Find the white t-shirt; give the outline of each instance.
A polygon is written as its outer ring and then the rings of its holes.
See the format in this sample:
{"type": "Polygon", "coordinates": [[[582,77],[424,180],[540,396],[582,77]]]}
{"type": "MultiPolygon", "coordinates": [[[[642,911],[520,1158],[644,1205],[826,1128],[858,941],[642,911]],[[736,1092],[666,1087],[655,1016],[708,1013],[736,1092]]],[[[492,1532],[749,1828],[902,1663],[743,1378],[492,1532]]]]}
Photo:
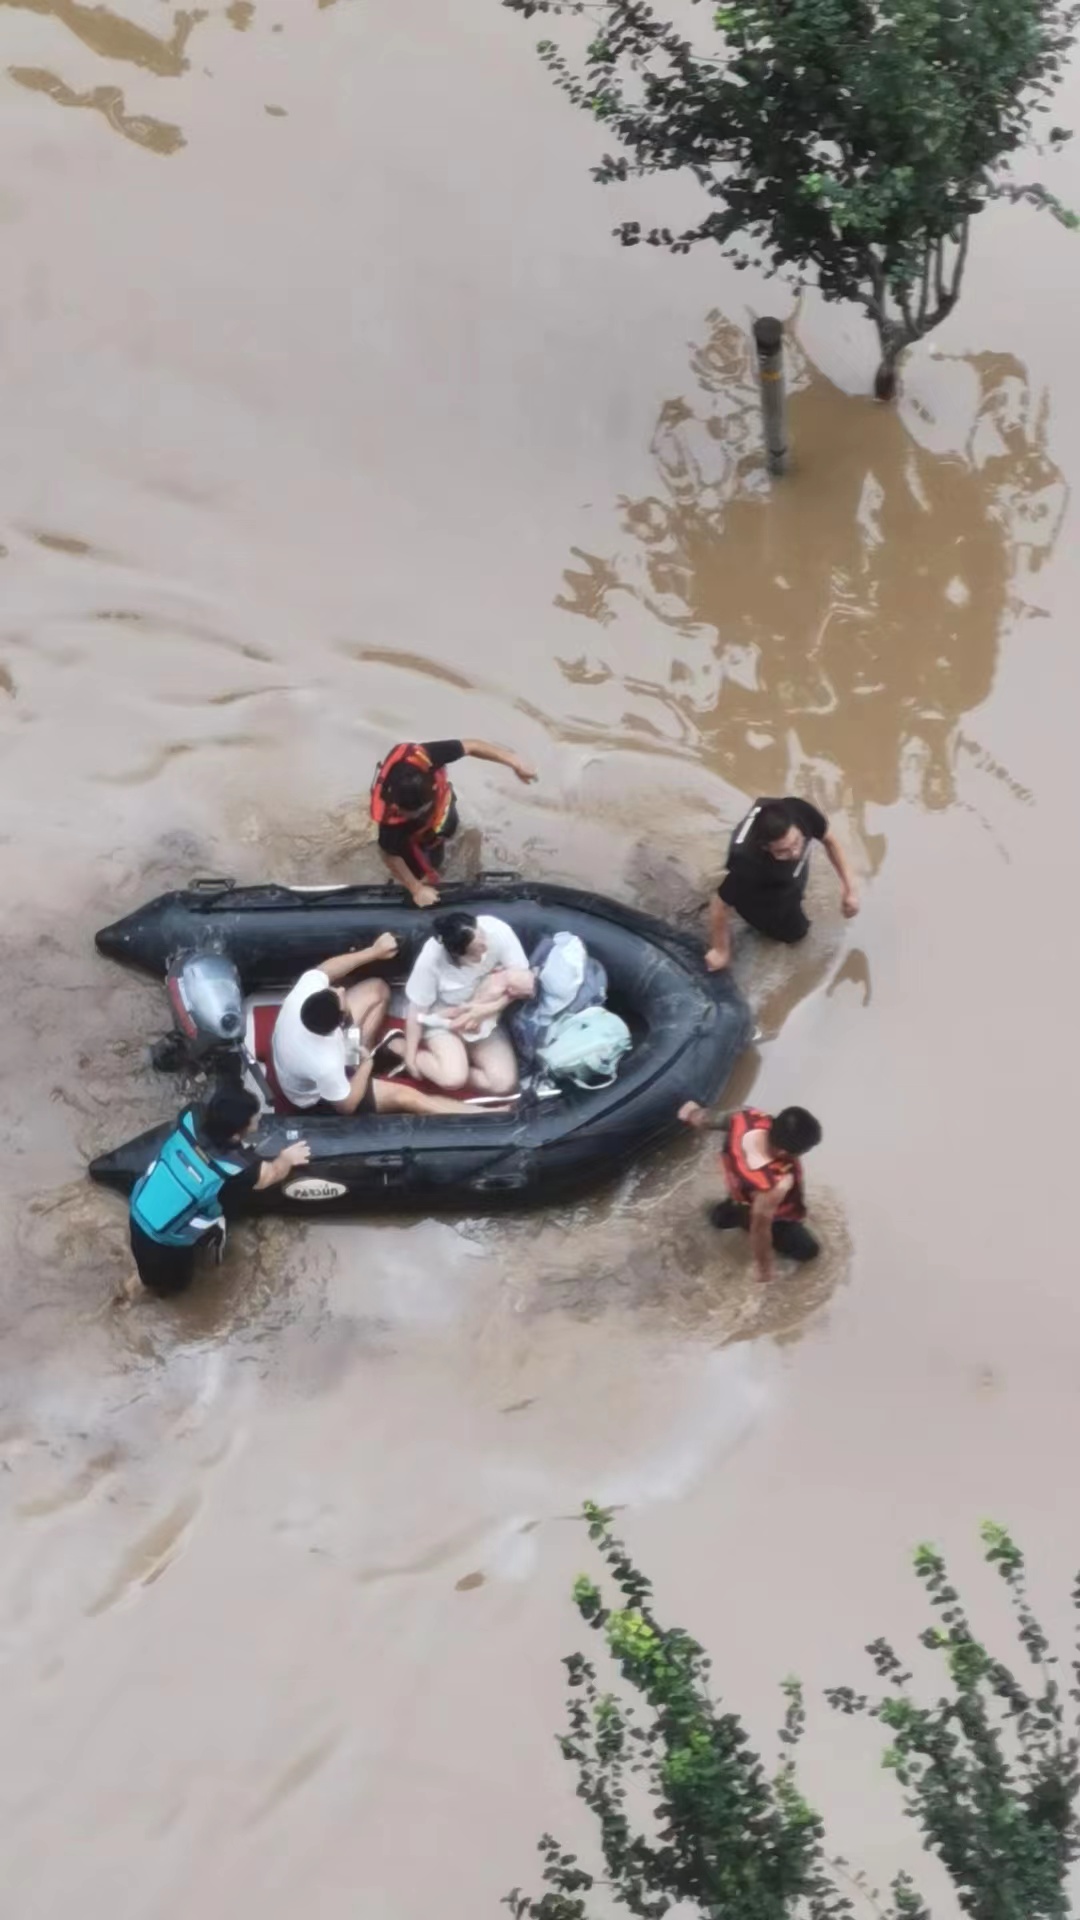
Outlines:
{"type": "MultiPolygon", "coordinates": [[[[422,1015],[431,1016],[434,1025],[440,1009],[450,1010],[470,1003],[484,979],[496,969],[527,969],[528,961],[520,942],[508,924],[492,916],[479,915],[476,926],[485,938],[486,948],[481,960],[456,963],[434,936],[426,941],[417,958],[406,984],[406,994],[410,1004],[422,1015]]],[[[484,1037],[497,1024],[492,1020],[468,1038],[484,1037]]]]}
{"type": "Polygon", "coordinates": [[[332,1102],[347,1099],[351,1084],[346,1071],[346,1038],[342,1028],[327,1036],[311,1033],[301,1022],[301,1008],[308,997],[331,986],[327,974],[321,969],[311,969],[302,975],[283,1001],[274,1029],[272,1046],[274,1066],[282,1091],[293,1106],[305,1109],[321,1101],[332,1102]]]}

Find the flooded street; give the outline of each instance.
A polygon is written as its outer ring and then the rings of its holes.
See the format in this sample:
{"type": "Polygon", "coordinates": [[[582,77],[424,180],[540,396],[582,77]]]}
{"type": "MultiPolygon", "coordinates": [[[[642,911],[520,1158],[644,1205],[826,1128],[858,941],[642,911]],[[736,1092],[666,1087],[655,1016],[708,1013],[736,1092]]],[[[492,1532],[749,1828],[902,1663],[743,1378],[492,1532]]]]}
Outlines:
{"type": "MultiPolygon", "coordinates": [[[[75,1896],[94,1918],[481,1920],[512,1884],[537,1884],[536,1837],[588,1833],[552,1738],[562,1719],[562,1656],[582,1643],[568,1588],[588,1556],[573,1516],[586,1495],[613,1504],[667,1611],[711,1646],[719,1685],[765,1741],[779,1720],[779,1678],[859,1682],[865,1641],[921,1625],[907,1551],[933,1536],[967,1572],[984,1515],[1010,1523],[1031,1557],[1036,1598],[1062,1596],[1080,1552],[1064,1493],[1080,1433],[1070,1157],[1077,1071],[1075,837],[1080,386],[1071,331],[1080,239],[1028,210],[982,219],[957,315],[908,359],[896,410],[873,405],[871,330],[851,311],[791,297],[701,249],[679,261],[608,238],[623,209],[587,181],[596,142],[538,68],[529,31],[491,0],[257,2],[180,14],[147,0],[130,17],[70,0],[3,0],[0,586],[4,1047],[0,1389],[0,1633],[8,1724],[0,1796],[12,1913],[67,1920],[75,1896]],[[169,1113],[174,1091],[145,1062],[164,996],[95,956],[93,929],[196,872],[306,882],[376,876],[365,797],[373,763],[392,740],[463,735],[507,742],[540,770],[532,789],[474,761],[461,768],[458,871],[508,867],[590,886],[697,925],[745,796],[797,788],[829,811],[863,884],[863,913],[846,924],[822,859],[811,940],[778,960],[747,936],[736,961],[763,1028],[755,1100],[810,1105],[826,1133],[807,1170],[824,1259],[765,1295],[705,1219],[717,1180],[707,1149],[688,1143],[588,1204],[534,1219],[244,1226],[221,1279],[174,1306],[111,1307],[126,1265],[124,1208],[83,1178],[88,1157],[169,1113]],[[793,474],[772,490],[762,472],[748,320],[780,303],[791,324],[793,474]]],[[[840,1850],[880,1878],[907,1856],[895,1790],[825,1707],[813,1708],[804,1769],[840,1850]]],[[[1080,207],[1080,148],[1041,175],[1080,207]]],[[[634,191],[635,211],[672,213],[673,185],[634,191]]]]}

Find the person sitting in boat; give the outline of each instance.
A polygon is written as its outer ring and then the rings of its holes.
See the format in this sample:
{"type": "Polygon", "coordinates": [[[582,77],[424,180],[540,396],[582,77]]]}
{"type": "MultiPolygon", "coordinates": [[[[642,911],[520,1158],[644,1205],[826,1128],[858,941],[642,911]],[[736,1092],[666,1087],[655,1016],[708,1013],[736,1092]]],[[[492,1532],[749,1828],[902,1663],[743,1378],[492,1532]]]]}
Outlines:
{"type": "MultiPolygon", "coordinates": [[[[246,1088],[229,1086],[218,1089],[199,1110],[187,1109],[132,1192],[129,1219],[130,1244],[140,1286],[160,1298],[181,1293],[192,1281],[197,1250],[214,1246],[220,1255],[225,1236],[224,1209],[247,1187],[263,1190],[280,1182],[310,1159],[310,1147],[303,1139],[287,1145],[274,1159],[260,1159],[247,1143],[258,1125],[260,1100],[246,1088]]],[[[120,1301],[134,1299],[136,1288],[130,1281],[121,1291],[120,1301]]]]}
{"type": "Polygon", "coordinates": [[[706,966],[713,971],[725,970],[730,960],[729,909],[734,909],[752,928],[784,944],[799,943],[808,933],[810,924],[803,905],[813,841],[820,841],[841,885],[841,910],[847,919],[859,913],[859,894],[845,856],[823,812],[802,798],[758,799],[731,836],[726,873],[711,903],[706,966]]]}
{"type": "Polygon", "coordinates": [[[482,741],[453,739],[423,743],[398,743],[377,767],[371,791],[370,814],[377,827],[380,855],[389,873],[405,887],[415,905],[424,909],[439,902],[439,871],[444,860],[446,843],[457,831],[459,822],[454,792],[444,769],[462,758],[471,757],[507,766],[527,785],[536,779],[536,772],[511,750],[482,741]]]}
{"type": "Polygon", "coordinates": [[[397,1113],[459,1115],[462,1104],[375,1076],[373,1053],[389,1007],[390,990],[386,980],[373,977],[347,988],[340,984],[363,967],[395,957],[397,939],[386,931],[367,949],[331,957],[303,974],[283,1001],[273,1032],[272,1051],[277,1081],[290,1105],[303,1110],[325,1103],[341,1113],[397,1113]],[[357,1029],[360,1058],[350,1076],[347,1029],[357,1029]]]}
{"type": "Polygon", "coordinates": [[[404,1054],[407,1072],[448,1090],[469,1086],[486,1095],[507,1096],[518,1086],[518,1063],[510,1037],[499,1025],[500,1017],[513,1000],[530,997],[536,984],[522,946],[509,924],[496,917],[457,910],[436,917],[433,936],[424,943],[406,983],[408,1007],[404,1054]]]}
{"type": "Polygon", "coordinates": [[[805,1224],[806,1209],[801,1157],[821,1142],[822,1130],[817,1118],[801,1107],[787,1107],[774,1117],[750,1107],[731,1113],[712,1112],[692,1100],[680,1107],[678,1119],[694,1129],[719,1131],[724,1135],[720,1158],[729,1196],[713,1208],[709,1219],[720,1230],[740,1228],[748,1232],[757,1279],[764,1284],[773,1278],[773,1252],[802,1264],[816,1258],[821,1245],[805,1224]]]}

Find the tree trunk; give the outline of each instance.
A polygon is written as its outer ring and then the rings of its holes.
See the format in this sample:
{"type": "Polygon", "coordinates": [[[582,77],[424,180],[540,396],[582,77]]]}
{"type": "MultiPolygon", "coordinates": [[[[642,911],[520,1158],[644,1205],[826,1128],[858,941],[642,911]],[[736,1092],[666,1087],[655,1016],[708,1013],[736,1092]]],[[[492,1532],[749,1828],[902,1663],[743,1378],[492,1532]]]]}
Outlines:
{"type": "Polygon", "coordinates": [[[876,399],[889,403],[896,394],[898,361],[905,349],[941,324],[952,311],[959,296],[967,255],[971,221],[965,219],[952,235],[928,236],[925,241],[921,279],[890,296],[881,267],[873,262],[870,273],[874,297],[866,306],[878,330],[881,354],[874,387],[876,399]],[[902,319],[893,318],[887,310],[890,297],[901,307],[902,319]],[[946,256],[948,247],[955,249],[950,266],[946,256]]]}
{"type": "Polygon", "coordinates": [[[875,398],[882,402],[891,402],[895,396],[897,384],[897,372],[899,357],[915,336],[909,334],[907,330],[889,321],[879,322],[878,327],[882,355],[875,378],[874,387],[875,398]]]}
{"type": "Polygon", "coordinates": [[[884,356],[880,362],[875,376],[874,393],[876,400],[883,402],[890,402],[895,398],[897,383],[897,364],[898,354],[884,356]]]}

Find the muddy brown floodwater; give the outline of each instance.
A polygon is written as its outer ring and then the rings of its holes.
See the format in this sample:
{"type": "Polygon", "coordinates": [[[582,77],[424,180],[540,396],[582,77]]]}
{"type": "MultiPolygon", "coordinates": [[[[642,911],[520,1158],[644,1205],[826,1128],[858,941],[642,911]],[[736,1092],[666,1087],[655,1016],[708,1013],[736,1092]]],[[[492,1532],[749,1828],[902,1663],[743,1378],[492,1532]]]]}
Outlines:
{"type": "MultiPolygon", "coordinates": [[[[586,181],[592,134],[550,89],[518,21],[480,0],[116,10],[61,0],[3,0],[0,553],[4,1044],[0,1647],[6,1662],[2,1813],[7,1903],[26,1920],[223,1916],[476,1920],[534,1871],[539,1831],[583,1832],[551,1735],[561,1719],[560,1655],[580,1643],[567,1589],[586,1552],[572,1515],[585,1494],[615,1503],[668,1611],[710,1642],[724,1689],[763,1738],[777,1721],[776,1680],[794,1669],[813,1687],[858,1676],[863,1641],[916,1623],[906,1550],[931,1534],[968,1570],[980,1517],[1009,1520],[1032,1553],[1040,1598],[1080,1559],[1067,1473],[1080,1438],[1074,1209],[1077,641],[1075,237],[1025,212],[981,221],[962,307],[932,345],[912,354],[895,413],[867,402],[873,345],[857,316],[806,299],[793,321],[793,476],[773,491],[761,472],[745,333],[777,292],[701,253],[682,263],[613,246],[612,207],[586,181]],[[761,1298],[703,1222],[714,1174],[692,1144],[590,1204],[537,1221],[274,1226],[239,1233],[224,1279],[173,1310],[110,1310],[123,1259],[123,1210],[82,1178],[87,1155],[169,1108],[143,1052],[160,997],[95,959],[94,925],[199,869],[308,880],[373,872],[362,798],[376,752],[394,737],[465,732],[510,741],[541,769],[530,792],[472,764],[459,783],[470,827],[459,857],[604,886],[692,923],[745,794],[794,784],[832,810],[866,884],[863,917],[845,928],[823,872],[813,939],[794,962],[739,952],[766,1033],[755,1087],[763,1102],[807,1101],[826,1127],[811,1185],[827,1248],[818,1270],[761,1298]]],[[[906,1856],[891,1787],[865,1766],[851,1730],[815,1709],[806,1769],[842,1851],[880,1877],[906,1856]]],[[[1051,183],[1080,200],[1080,156],[1063,156],[1051,183]]]]}

